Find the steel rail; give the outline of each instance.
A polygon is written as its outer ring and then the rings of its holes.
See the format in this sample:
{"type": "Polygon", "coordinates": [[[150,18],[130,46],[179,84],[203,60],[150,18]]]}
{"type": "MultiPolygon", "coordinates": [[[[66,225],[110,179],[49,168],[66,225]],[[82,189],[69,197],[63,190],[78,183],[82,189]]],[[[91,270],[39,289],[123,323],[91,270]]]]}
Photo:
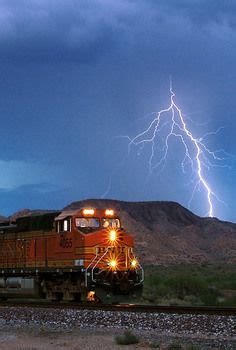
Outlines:
{"type": "Polygon", "coordinates": [[[28,301],[24,300],[20,301],[20,300],[15,301],[11,300],[12,301],[0,301],[0,311],[2,307],[20,307],[43,308],[52,308],[82,310],[116,311],[128,312],[147,313],[153,313],[186,314],[211,315],[236,316],[236,307],[225,307],[203,306],[174,306],[152,305],[130,304],[106,304],[86,303],[64,302],[50,302],[43,300],[28,301]]]}

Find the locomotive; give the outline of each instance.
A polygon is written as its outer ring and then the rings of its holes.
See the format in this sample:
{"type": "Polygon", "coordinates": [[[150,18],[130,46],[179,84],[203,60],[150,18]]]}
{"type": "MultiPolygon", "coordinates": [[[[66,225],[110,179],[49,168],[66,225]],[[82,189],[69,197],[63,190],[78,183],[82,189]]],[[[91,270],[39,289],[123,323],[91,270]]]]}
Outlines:
{"type": "Polygon", "coordinates": [[[144,279],[143,270],[135,254],[133,237],[123,229],[119,218],[113,209],[98,209],[89,207],[75,210],[56,211],[38,215],[17,218],[14,223],[3,224],[0,229],[0,298],[5,298],[17,296],[39,296],[49,300],[69,300],[114,302],[140,295],[144,279]]]}

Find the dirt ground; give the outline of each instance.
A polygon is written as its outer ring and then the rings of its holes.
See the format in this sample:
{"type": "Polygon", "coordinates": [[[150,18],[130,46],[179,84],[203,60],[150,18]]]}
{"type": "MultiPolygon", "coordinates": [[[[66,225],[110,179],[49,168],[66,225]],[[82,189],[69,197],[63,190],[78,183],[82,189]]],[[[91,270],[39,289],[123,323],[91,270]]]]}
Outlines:
{"type": "MultiPolygon", "coordinates": [[[[26,328],[14,328],[0,329],[0,350],[96,350],[120,350],[129,350],[138,349],[136,350],[156,348],[163,350],[167,350],[173,341],[182,345],[184,350],[195,349],[220,350],[224,349],[231,350],[235,349],[235,342],[226,344],[224,341],[219,343],[216,336],[216,338],[203,337],[200,343],[190,339],[187,340],[180,337],[171,339],[167,337],[163,340],[157,340],[157,334],[149,331],[138,331],[134,333],[139,337],[140,341],[138,344],[130,345],[117,345],[114,337],[124,333],[119,329],[92,329],[75,329],[72,331],[56,331],[40,328],[36,329],[26,328]]],[[[170,348],[176,348],[180,348],[175,346],[170,348]]]]}
{"type": "Polygon", "coordinates": [[[120,346],[115,343],[115,338],[116,332],[112,330],[103,331],[97,330],[76,330],[72,332],[51,332],[40,330],[36,331],[11,329],[13,330],[0,330],[0,349],[4,350],[64,350],[101,349],[99,350],[106,349],[124,349],[147,349],[147,345],[144,341],[136,345],[120,346]]]}

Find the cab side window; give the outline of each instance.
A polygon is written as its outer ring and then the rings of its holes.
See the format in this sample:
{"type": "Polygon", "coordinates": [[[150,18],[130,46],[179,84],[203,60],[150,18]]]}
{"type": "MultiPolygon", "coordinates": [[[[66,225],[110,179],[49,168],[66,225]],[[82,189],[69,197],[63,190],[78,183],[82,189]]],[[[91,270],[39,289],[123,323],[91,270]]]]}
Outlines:
{"type": "Polygon", "coordinates": [[[68,231],[68,220],[64,220],[63,223],[63,231],[68,231]]]}
{"type": "Polygon", "coordinates": [[[58,220],[57,227],[57,232],[70,232],[71,230],[71,219],[64,219],[59,221],[58,220]]]}

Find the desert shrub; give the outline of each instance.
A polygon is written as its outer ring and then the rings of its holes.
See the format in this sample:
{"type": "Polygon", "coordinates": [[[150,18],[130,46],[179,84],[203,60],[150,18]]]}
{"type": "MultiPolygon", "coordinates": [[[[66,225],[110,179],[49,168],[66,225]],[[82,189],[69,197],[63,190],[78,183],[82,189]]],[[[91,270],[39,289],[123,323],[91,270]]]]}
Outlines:
{"type": "Polygon", "coordinates": [[[236,265],[223,265],[219,266],[215,265],[203,264],[201,266],[197,265],[186,265],[162,266],[145,266],[145,278],[144,285],[143,300],[153,303],[170,304],[170,301],[175,300],[177,304],[204,305],[209,305],[236,306],[235,294],[236,288],[236,265]],[[230,291],[232,295],[225,293],[225,291],[230,291]]]}
{"type": "Polygon", "coordinates": [[[154,340],[150,341],[149,340],[149,344],[150,348],[158,348],[159,350],[160,346],[160,343],[158,341],[154,340]]]}
{"type": "Polygon", "coordinates": [[[204,280],[204,279],[198,276],[194,276],[183,274],[185,275],[181,275],[179,274],[177,275],[172,277],[168,279],[166,283],[168,287],[172,289],[172,293],[174,293],[178,297],[182,299],[187,295],[200,295],[204,292],[207,291],[207,284],[204,280]]]}
{"type": "Polygon", "coordinates": [[[229,307],[236,307],[236,296],[232,296],[234,297],[231,297],[227,299],[223,300],[225,301],[220,302],[220,306],[229,307]]]}
{"type": "Polygon", "coordinates": [[[153,286],[157,286],[161,284],[163,280],[163,279],[160,275],[152,273],[148,276],[147,277],[147,283],[153,286]]]}
{"type": "Polygon", "coordinates": [[[216,286],[219,286],[224,289],[230,289],[235,290],[236,288],[236,277],[235,273],[231,274],[233,273],[227,275],[222,273],[218,278],[216,286]]]}
{"type": "Polygon", "coordinates": [[[175,341],[173,342],[168,346],[168,350],[180,350],[184,348],[182,346],[179,342],[175,341]]]}
{"type": "Polygon", "coordinates": [[[207,290],[206,292],[201,295],[201,301],[202,301],[204,305],[209,306],[217,306],[218,304],[218,295],[219,295],[217,291],[218,290],[207,290]]]}
{"type": "Polygon", "coordinates": [[[139,343],[139,338],[130,331],[125,331],[123,335],[116,336],[115,339],[116,343],[120,345],[127,345],[139,343]]]}
{"type": "Polygon", "coordinates": [[[188,345],[187,344],[186,350],[199,350],[201,349],[197,346],[192,344],[188,345]]]}
{"type": "Polygon", "coordinates": [[[156,288],[156,291],[157,295],[162,297],[163,296],[169,295],[170,293],[170,289],[166,284],[162,283],[156,288]]]}

